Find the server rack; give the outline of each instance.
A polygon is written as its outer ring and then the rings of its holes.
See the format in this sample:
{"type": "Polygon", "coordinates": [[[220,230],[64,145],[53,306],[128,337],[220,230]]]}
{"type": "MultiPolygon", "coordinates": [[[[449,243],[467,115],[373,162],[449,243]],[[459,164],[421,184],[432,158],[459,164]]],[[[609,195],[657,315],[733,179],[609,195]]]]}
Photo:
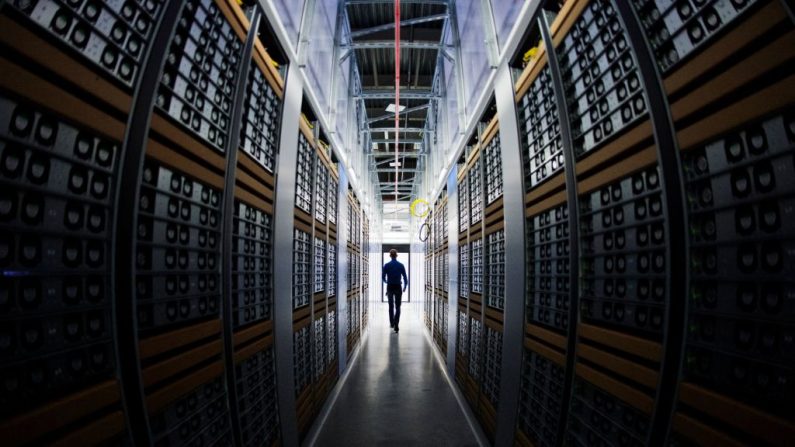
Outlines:
{"type": "Polygon", "coordinates": [[[363,224],[362,227],[362,262],[362,325],[363,329],[367,328],[369,322],[370,296],[370,256],[371,252],[370,241],[370,221],[368,215],[363,212],[362,217],[363,224]]]}
{"type": "Polygon", "coordinates": [[[2,393],[8,409],[0,425],[4,440],[11,444],[69,442],[117,444],[167,442],[176,446],[191,442],[248,444],[277,442],[281,433],[274,406],[261,406],[246,386],[256,386],[272,405],[275,401],[269,338],[272,301],[270,235],[274,186],[272,165],[268,171],[239,152],[273,158],[278,149],[271,134],[278,132],[282,81],[256,36],[260,10],[241,11],[235,2],[187,2],[65,3],[43,2],[4,4],[1,12],[3,54],[18,56],[15,63],[3,60],[4,160],[10,213],[4,219],[14,230],[8,247],[23,249],[19,259],[4,264],[4,295],[15,297],[3,314],[4,327],[24,326],[26,342],[2,359],[5,383],[16,385],[2,393]],[[45,272],[49,279],[36,286],[29,280],[45,272]],[[249,132],[255,125],[267,134],[261,138],[249,132]],[[21,263],[27,273],[8,276],[21,263]],[[38,225],[43,229],[35,237],[28,231],[38,225]],[[63,340],[55,345],[53,336],[63,331],[63,340]],[[52,219],[64,221],[61,230],[52,219]]]}
{"type": "Polygon", "coordinates": [[[793,431],[792,415],[782,411],[781,400],[788,390],[752,387],[787,373],[783,360],[773,360],[759,337],[775,340],[785,329],[774,319],[762,324],[755,311],[766,295],[772,304],[788,287],[783,281],[787,254],[766,240],[785,247],[792,236],[776,224],[763,230],[762,215],[777,223],[791,189],[777,179],[791,168],[778,164],[785,151],[792,156],[791,133],[785,130],[793,98],[780,89],[791,79],[790,51],[774,57],[791,38],[792,25],[781,2],[631,2],[567,1],[552,22],[538,21],[544,46],[518,79],[516,93],[526,192],[527,311],[516,439],[520,445],[663,444],[783,444],[793,431]]]}
{"type": "Polygon", "coordinates": [[[423,314],[425,324],[430,333],[433,334],[434,328],[434,313],[436,310],[434,306],[434,292],[435,274],[436,266],[434,262],[434,240],[435,235],[434,216],[435,214],[432,209],[425,218],[422,225],[426,229],[425,250],[424,255],[425,265],[424,310],[423,314]]]}
{"type": "MultiPolygon", "coordinates": [[[[522,357],[513,440],[517,445],[705,445],[785,444],[795,431],[791,409],[789,341],[793,318],[783,299],[790,292],[792,225],[787,221],[793,164],[792,97],[793,25],[787,3],[778,1],[696,2],[574,0],[540,14],[527,34],[540,43],[536,56],[515,80],[514,97],[524,181],[525,303],[522,357]]],[[[502,421],[495,418],[499,404],[502,356],[504,288],[504,232],[499,187],[499,123],[494,119],[467,150],[457,174],[459,283],[457,293],[455,378],[492,441],[502,421]]],[[[438,256],[437,216],[432,216],[426,259],[426,325],[438,337],[441,308],[436,299],[445,266],[438,256]]]]}
{"type": "Polygon", "coordinates": [[[369,268],[369,220],[362,210],[356,195],[353,191],[348,191],[347,198],[348,222],[347,243],[349,271],[349,276],[347,292],[348,312],[348,323],[346,333],[348,352],[353,352],[360,343],[363,331],[366,327],[368,318],[369,268]]]}
{"type": "MultiPolygon", "coordinates": [[[[283,74],[260,41],[262,10],[226,0],[180,2],[3,2],[0,11],[3,74],[0,83],[2,183],[3,218],[2,301],[3,350],[0,367],[5,387],[0,396],[6,409],[0,416],[0,434],[8,445],[75,443],[111,445],[277,445],[283,442],[276,376],[277,359],[274,347],[274,238],[276,185],[284,85],[283,74]]],[[[310,415],[316,414],[337,378],[337,195],[340,179],[327,151],[312,132],[304,132],[310,183],[299,188],[295,218],[298,258],[293,292],[297,313],[312,322],[295,319],[295,372],[300,394],[311,384],[310,415]]],[[[303,412],[304,431],[312,419],[303,412]]]]}
{"type": "MultiPolygon", "coordinates": [[[[4,419],[33,411],[55,396],[76,400],[78,393],[112,396],[108,403],[90,411],[108,408],[100,417],[118,428],[110,437],[126,438],[121,415],[120,384],[116,378],[113,337],[112,303],[107,298],[111,273],[106,263],[110,254],[113,205],[110,200],[118,186],[112,180],[118,164],[122,135],[110,129],[93,129],[89,123],[71,122],[52,113],[41,104],[26,98],[15,100],[4,92],[2,99],[4,202],[11,206],[4,211],[3,270],[20,272],[19,276],[3,278],[3,358],[1,366],[4,379],[9,385],[3,392],[4,419]],[[59,216],[58,224],[45,228],[44,214],[59,216]],[[57,371],[63,371],[58,383],[46,380],[57,371]],[[34,268],[47,275],[22,274],[34,268]],[[100,187],[88,189],[90,177],[100,187]]],[[[70,436],[66,425],[80,419],[85,411],[78,411],[76,417],[67,418],[67,424],[55,424],[49,431],[54,437],[59,429],[67,430],[64,436],[70,436]]],[[[3,431],[13,443],[19,443],[38,438],[34,435],[3,431]]],[[[51,416],[61,413],[57,408],[49,407],[51,416]]],[[[15,419],[16,424],[26,425],[26,420],[15,419]]]]}
{"type": "Polygon", "coordinates": [[[436,345],[442,354],[446,357],[448,346],[448,323],[449,263],[448,224],[448,198],[446,187],[434,203],[434,207],[428,215],[426,222],[429,228],[426,249],[426,300],[424,306],[424,318],[427,326],[432,335],[436,345]]]}
{"type": "MultiPolygon", "coordinates": [[[[503,185],[501,151],[498,120],[495,116],[478,134],[478,142],[472,146],[457,174],[458,206],[457,227],[459,271],[457,297],[455,376],[473,410],[484,426],[486,433],[493,441],[496,431],[502,361],[502,342],[505,274],[504,257],[505,250],[502,193],[503,185]]],[[[441,251],[438,263],[445,273],[439,275],[444,284],[438,287],[443,289],[447,286],[449,265],[446,251],[441,251]]],[[[448,305],[445,299],[439,307],[442,336],[447,337],[447,315],[448,305]]],[[[446,211],[441,227],[446,242],[448,231],[446,211]]]]}
{"type": "Polygon", "coordinates": [[[296,415],[299,440],[305,437],[314,419],[319,413],[338,377],[338,360],[336,355],[337,337],[336,287],[337,281],[337,212],[336,199],[339,177],[336,166],[332,163],[327,145],[317,123],[312,124],[304,115],[299,124],[298,147],[296,163],[296,186],[294,216],[293,273],[293,320],[294,340],[293,355],[295,379],[296,415]]]}
{"type": "Polygon", "coordinates": [[[124,425],[121,383],[118,378],[115,344],[117,337],[113,302],[106,295],[113,288],[111,263],[114,253],[115,197],[120,187],[117,180],[124,154],[122,146],[134,88],[147,61],[149,50],[165,10],[161,4],[147,10],[134,7],[123,17],[113,10],[112,22],[123,28],[140,14],[143,27],[113,42],[89,21],[74,24],[71,18],[83,19],[75,10],[62,10],[56,27],[34,15],[34,4],[26,8],[3,8],[2,45],[24,52],[29,49],[17,44],[27,37],[47,54],[35,54],[32,61],[10,62],[13,53],[4,51],[2,93],[2,147],[4,195],[3,277],[3,354],[0,366],[6,387],[3,391],[2,437],[12,444],[59,438],[75,439],[76,433],[93,428],[85,416],[91,412],[111,429],[95,438],[95,442],[128,443],[129,434],[124,425]],[[99,73],[96,80],[114,96],[95,105],[72,95],[62,84],[75,79],[74,73],[99,73]],[[56,67],[47,64],[47,55],[56,55],[72,71],[63,79],[44,79],[43,74],[56,67]],[[65,409],[54,404],[55,397],[68,405],[84,397],[106,396],[103,403],[94,402],[62,418],[65,409]],[[139,50],[120,63],[119,53],[128,39],[139,50]],[[88,36],[94,37],[101,54],[89,54],[84,50],[88,36]],[[84,115],[75,118],[63,104],[50,104],[54,100],[67,100],[84,115]],[[58,421],[29,433],[35,420],[58,421]],[[115,56],[104,61],[100,58],[103,53],[115,56]],[[41,94],[46,87],[52,96],[41,94]]]}

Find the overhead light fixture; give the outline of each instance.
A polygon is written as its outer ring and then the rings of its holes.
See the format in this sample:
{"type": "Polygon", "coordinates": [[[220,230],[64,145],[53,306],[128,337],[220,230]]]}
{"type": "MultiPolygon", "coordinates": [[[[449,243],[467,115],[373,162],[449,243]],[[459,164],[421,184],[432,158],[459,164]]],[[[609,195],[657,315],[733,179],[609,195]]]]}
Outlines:
{"type": "MultiPolygon", "coordinates": [[[[394,103],[390,103],[386,108],[386,111],[389,112],[393,113],[396,111],[396,107],[394,103]]],[[[399,111],[402,112],[406,107],[407,106],[400,105],[399,107],[399,111]]]]}
{"type": "Polygon", "coordinates": [[[390,162],[389,165],[391,167],[401,167],[402,165],[402,163],[400,162],[390,162]]]}
{"type": "Polygon", "coordinates": [[[372,144],[372,149],[373,151],[377,151],[378,149],[378,143],[374,142],[372,144]]]}
{"type": "Polygon", "coordinates": [[[384,131],[384,137],[385,139],[389,139],[389,135],[387,131],[384,131]]]}

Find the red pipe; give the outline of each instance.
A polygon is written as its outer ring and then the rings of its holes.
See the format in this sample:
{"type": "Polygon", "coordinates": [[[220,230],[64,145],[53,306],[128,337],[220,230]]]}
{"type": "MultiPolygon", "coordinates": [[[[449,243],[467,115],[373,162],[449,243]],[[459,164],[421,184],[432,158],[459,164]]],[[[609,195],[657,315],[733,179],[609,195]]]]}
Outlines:
{"type": "Polygon", "coordinates": [[[395,15],[395,203],[397,212],[398,192],[398,182],[399,168],[398,161],[399,139],[399,124],[400,102],[400,16],[400,0],[395,0],[394,17],[395,15]]]}

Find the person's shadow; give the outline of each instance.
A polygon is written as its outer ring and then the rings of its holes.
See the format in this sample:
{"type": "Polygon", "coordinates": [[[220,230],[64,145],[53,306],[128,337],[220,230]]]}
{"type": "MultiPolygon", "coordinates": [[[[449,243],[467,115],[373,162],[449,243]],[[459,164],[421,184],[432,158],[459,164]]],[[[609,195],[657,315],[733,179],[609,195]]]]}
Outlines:
{"type": "Polygon", "coordinates": [[[399,334],[390,333],[387,367],[389,378],[395,381],[399,380],[401,371],[401,355],[399,342],[400,338],[399,334]]]}

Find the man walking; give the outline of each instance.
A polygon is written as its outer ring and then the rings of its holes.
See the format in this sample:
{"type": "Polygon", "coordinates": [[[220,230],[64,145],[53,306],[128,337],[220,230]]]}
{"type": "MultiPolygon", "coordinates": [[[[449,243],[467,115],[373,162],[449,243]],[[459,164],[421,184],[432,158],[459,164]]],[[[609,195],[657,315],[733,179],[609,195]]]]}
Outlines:
{"type": "Polygon", "coordinates": [[[391,261],[384,265],[382,271],[382,279],[387,285],[387,294],[389,306],[389,311],[390,327],[393,328],[395,333],[399,333],[399,324],[402,292],[405,291],[408,284],[408,280],[405,268],[403,264],[396,260],[397,256],[397,251],[391,248],[390,253],[391,261]],[[401,289],[401,276],[403,280],[403,284],[401,289]]]}

